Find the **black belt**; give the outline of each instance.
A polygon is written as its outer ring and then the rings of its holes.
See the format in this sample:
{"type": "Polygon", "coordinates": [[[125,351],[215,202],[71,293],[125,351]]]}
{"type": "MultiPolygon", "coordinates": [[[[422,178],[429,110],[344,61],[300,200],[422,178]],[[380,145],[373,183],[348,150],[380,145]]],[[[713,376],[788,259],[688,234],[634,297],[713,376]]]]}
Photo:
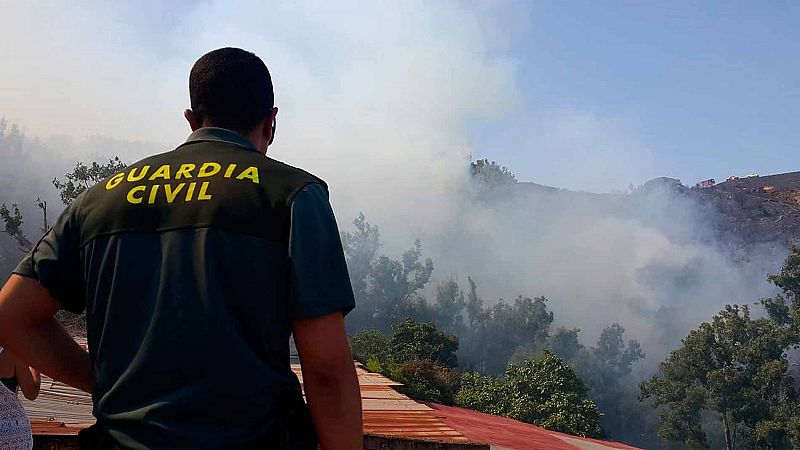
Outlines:
{"type": "Polygon", "coordinates": [[[126,448],[117,443],[113,438],[98,422],[93,425],[80,431],[78,436],[80,448],[82,450],[126,450],[126,448]]]}

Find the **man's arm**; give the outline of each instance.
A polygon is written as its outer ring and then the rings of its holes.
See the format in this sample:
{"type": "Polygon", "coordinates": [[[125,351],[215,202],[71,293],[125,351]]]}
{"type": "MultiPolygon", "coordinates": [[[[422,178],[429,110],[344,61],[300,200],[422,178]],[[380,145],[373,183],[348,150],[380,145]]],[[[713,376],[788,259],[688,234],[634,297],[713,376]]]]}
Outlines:
{"type": "Polygon", "coordinates": [[[319,183],[304,187],[292,203],[292,223],[289,252],[291,273],[289,310],[295,340],[301,361],[305,391],[311,414],[322,448],[326,450],[362,450],[362,424],[360,392],[354,364],[349,348],[344,323],[344,315],[354,308],[354,299],[338,229],[326,191],[319,183]]]}
{"type": "Polygon", "coordinates": [[[361,398],[354,362],[348,344],[342,313],[338,311],[321,317],[293,320],[293,332],[301,362],[304,388],[311,415],[323,450],[359,450],[363,449],[361,398]]]}
{"type": "Polygon", "coordinates": [[[0,292],[0,346],[6,348],[22,360],[52,378],[91,393],[91,372],[89,356],[58,322],[54,317],[60,306],[45,287],[35,280],[17,275],[12,275],[0,292]]]}

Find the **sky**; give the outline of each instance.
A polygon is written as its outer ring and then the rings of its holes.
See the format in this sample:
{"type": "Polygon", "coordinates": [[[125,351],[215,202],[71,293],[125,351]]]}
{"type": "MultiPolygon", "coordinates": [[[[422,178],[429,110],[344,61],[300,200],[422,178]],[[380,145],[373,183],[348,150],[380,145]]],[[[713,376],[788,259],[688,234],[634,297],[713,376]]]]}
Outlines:
{"type": "Polygon", "coordinates": [[[308,140],[294,136],[295,144],[328,142],[334,152],[361,138],[358,144],[382,145],[358,130],[370,126],[375,134],[392,127],[404,127],[406,131],[394,133],[395,145],[420,146],[435,154],[447,152],[494,160],[511,168],[520,179],[565,188],[602,192],[623,190],[657,176],[672,176],[690,185],[702,179],[752,173],[768,174],[799,170],[796,156],[800,134],[800,4],[793,2],[648,2],[534,1],[374,2],[226,2],[185,0],[172,2],[85,2],[79,8],[46,1],[0,2],[0,115],[20,125],[31,135],[82,137],[97,135],[173,146],[187,133],[180,113],[187,104],[186,75],[193,61],[206,50],[225,45],[244,45],[264,58],[274,74],[279,108],[279,136],[308,133],[308,140]],[[315,123],[344,116],[349,127],[325,126],[325,130],[303,125],[305,120],[315,123]]]}
{"type": "Polygon", "coordinates": [[[673,176],[688,184],[707,178],[723,179],[729,175],[768,174],[798,170],[800,131],[800,5],[796,2],[636,2],[553,1],[529,3],[527,29],[511,43],[510,55],[518,65],[520,111],[508,118],[475,126],[474,135],[479,147],[514,169],[522,178],[562,187],[606,189],[624,189],[626,182],[637,184],[653,176],[673,176]],[[616,162],[609,175],[589,172],[591,167],[607,168],[608,160],[616,162]]]}

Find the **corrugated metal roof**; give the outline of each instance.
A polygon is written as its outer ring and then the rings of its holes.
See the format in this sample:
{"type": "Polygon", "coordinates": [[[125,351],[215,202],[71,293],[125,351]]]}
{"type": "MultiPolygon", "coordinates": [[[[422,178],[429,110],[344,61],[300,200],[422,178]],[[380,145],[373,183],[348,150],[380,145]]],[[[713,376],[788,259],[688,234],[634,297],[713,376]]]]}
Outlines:
{"type": "MultiPolygon", "coordinates": [[[[356,369],[361,392],[364,430],[365,434],[394,437],[462,443],[471,442],[464,435],[436,418],[432,408],[422,403],[417,402],[398,392],[392,388],[403,385],[379,374],[368,372],[358,363],[356,369]]],[[[292,369],[297,374],[302,386],[302,376],[299,364],[292,364],[292,369]]]]}
{"type": "Polygon", "coordinates": [[[552,431],[530,424],[511,419],[478,412],[466,409],[430,403],[426,404],[433,409],[432,413],[441,421],[454,428],[472,440],[489,444],[494,448],[499,447],[511,450],[537,450],[541,449],[558,450],[640,450],[634,447],[619,443],[579,437],[552,431]]]}
{"type": "MultiPolygon", "coordinates": [[[[431,412],[433,408],[408,398],[392,388],[401,385],[381,375],[368,372],[358,365],[356,369],[360,385],[365,433],[387,436],[441,440],[451,442],[468,442],[469,440],[457,431],[438,420],[431,412]]],[[[36,401],[23,400],[23,404],[28,412],[35,435],[67,435],[76,434],[81,429],[95,423],[91,413],[92,403],[90,395],[43,376],[40,394],[36,401]]],[[[293,364],[292,368],[302,385],[302,376],[299,364],[293,364]]]]}
{"type": "MultiPolygon", "coordinates": [[[[357,363],[356,370],[360,385],[365,435],[456,444],[481,443],[517,450],[538,449],[634,449],[620,444],[581,438],[553,432],[521,422],[458,408],[417,402],[395,390],[400,384],[381,375],[368,372],[357,363]]],[[[90,395],[43,376],[41,392],[36,401],[22,400],[31,420],[34,436],[66,436],[75,435],[82,429],[95,422],[91,412],[92,404],[90,395]]],[[[292,369],[303,383],[299,364],[292,364],[292,369]]]]}

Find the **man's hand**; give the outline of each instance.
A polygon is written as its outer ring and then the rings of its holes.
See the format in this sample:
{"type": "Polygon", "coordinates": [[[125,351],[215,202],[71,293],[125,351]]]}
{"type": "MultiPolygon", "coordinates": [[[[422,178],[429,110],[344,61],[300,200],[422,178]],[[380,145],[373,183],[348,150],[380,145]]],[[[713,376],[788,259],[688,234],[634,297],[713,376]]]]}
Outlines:
{"type": "Polygon", "coordinates": [[[0,292],[0,346],[6,348],[26,363],[52,378],[87,392],[91,392],[91,381],[89,356],[54,318],[55,313],[59,310],[60,305],[50,294],[46,288],[33,279],[12,275],[0,292]]]}
{"type": "Polygon", "coordinates": [[[342,315],[339,311],[331,314],[317,318],[297,320],[293,322],[293,332],[301,362],[304,388],[310,411],[322,449],[327,450],[359,450],[363,448],[361,400],[354,362],[349,348],[342,315]]]}
{"type": "Polygon", "coordinates": [[[15,355],[9,351],[3,351],[10,357],[15,369],[15,377],[24,396],[29,400],[36,400],[40,390],[41,380],[39,371],[29,365],[21,360],[15,355]]]}

